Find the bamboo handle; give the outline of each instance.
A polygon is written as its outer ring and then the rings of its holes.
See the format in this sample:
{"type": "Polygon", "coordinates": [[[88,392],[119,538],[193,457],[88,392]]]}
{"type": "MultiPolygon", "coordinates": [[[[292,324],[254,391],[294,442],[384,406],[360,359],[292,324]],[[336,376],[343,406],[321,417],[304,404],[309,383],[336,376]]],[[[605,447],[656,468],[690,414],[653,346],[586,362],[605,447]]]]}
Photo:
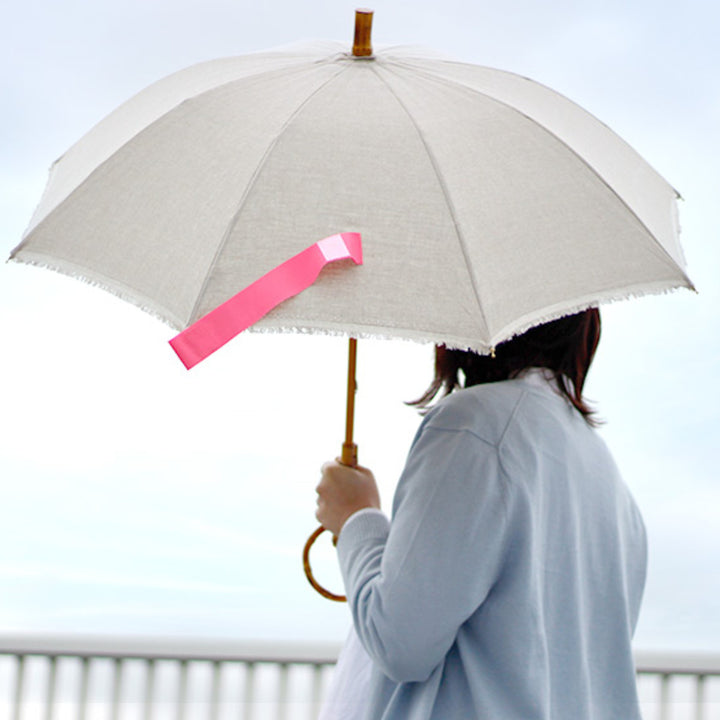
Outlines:
{"type": "MultiPolygon", "coordinates": [[[[346,432],[340,459],[341,464],[356,468],[358,464],[358,446],[353,442],[354,426],[354,404],[357,387],[356,380],[357,350],[357,342],[356,338],[349,338],[349,345],[346,408],[346,432]]],[[[310,550],[312,546],[318,538],[326,529],[320,525],[308,539],[303,550],[303,565],[306,576],[312,587],[325,598],[339,602],[345,602],[347,597],[332,593],[319,584],[316,580],[312,571],[309,558],[310,550]]],[[[333,544],[337,544],[337,537],[333,537],[333,544]]]]}
{"type": "Polygon", "coordinates": [[[328,599],[337,602],[346,602],[347,598],[343,595],[334,594],[325,588],[316,581],[310,565],[310,550],[312,546],[318,538],[326,529],[320,525],[307,540],[303,550],[303,565],[306,577],[311,585],[319,594],[328,599]]]}

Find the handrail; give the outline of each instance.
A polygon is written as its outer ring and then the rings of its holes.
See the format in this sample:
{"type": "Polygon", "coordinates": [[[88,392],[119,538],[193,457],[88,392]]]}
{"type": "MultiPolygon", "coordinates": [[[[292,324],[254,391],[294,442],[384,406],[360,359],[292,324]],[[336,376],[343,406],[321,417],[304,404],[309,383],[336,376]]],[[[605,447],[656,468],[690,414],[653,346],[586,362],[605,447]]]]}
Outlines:
{"type": "Polygon", "coordinates": [[[637,672],[645,674],[676,675],[720,675],[720,653],[701,652],[655,651],[639,650],[634,653],[637,672]]]}
{"type": "MultiPolygon", "coordinates": [[[[341,643],[325,642],[308,643],[269,641],[238,641],[225,639],[98,635],[18,633],[14,634],[0,634],[0,655],[34,655],[137,659],[159,659],[262,662],[288,664],[334,664],[341,648],[341,643]]],[[[635,650],[636,669],[639,673],[709,675],[720,674],[720,653],[635,650]]]]}
{"type": "Polygon", "coordinates": [[[335,663],[341,647],[340,643],[303,643],[263,641],[236,641],[220,639],[194,638],[179,638],[143,636],[78,635],[74,634],[0,634],[0,655],[15,655],[61,657],[158,660],[167,659],[182,661],[252,662],[265,663],[329,665],[335,663]]]}

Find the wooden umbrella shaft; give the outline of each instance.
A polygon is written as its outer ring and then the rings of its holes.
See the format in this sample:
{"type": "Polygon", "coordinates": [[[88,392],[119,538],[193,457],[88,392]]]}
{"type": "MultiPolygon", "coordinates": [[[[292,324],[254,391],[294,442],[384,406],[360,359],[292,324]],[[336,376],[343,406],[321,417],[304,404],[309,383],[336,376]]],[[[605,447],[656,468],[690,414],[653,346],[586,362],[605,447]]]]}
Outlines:
{"type": "MultiPolygon", "coordinates": [[[[355,398],[357,387],[356,378],[357,342],[356,338],[350,338],[349,342],[345,440],[342,446],[340,461],[344,466],[357,467],[358,463],[358,449],[353,440],[354,430],[354,418],[355,398]]],[[[369,10],[356,10],[355,36],[352,54],[357,57],[372,57],[371,35],[373,12],[369,10]]],[[[331,600],[341,602],[347,601],[345,596],[332,593],[326,589],[315,580],[310,563],[310,549],[319,536],[324,532],[325,528],[321,526],[308,538],[303,550],[303,563],[306,577],[315,590],[323,596],[331,600]]],[[[333,537],[333,543],[337,544],[337,538],[333,537]]]]}
{"type": "Polygon", "coordinates": [[[345,440],[342,447],[341,460],[342,464],[354,467],[358,465],[357,446],[353,441],[354,427],[354,414],[355,396],[357,388],[356,379],[357,347],[357,340],[354,338],[349,338],[348,366],[347,390],[346,413],[346,425],[345,440]]]}

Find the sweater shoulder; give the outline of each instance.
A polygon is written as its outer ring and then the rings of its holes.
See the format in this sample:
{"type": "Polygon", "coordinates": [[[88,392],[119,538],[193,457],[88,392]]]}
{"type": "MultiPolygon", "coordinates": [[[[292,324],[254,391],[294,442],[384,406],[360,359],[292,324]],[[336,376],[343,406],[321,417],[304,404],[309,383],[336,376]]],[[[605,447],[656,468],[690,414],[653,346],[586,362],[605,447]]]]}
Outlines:
{"type": "Polygon", "coordinates": [[[467,432],[496,447],[500,444],[529,390],[526,384],[519,380],[508,380],[499,382],[477,385],[453,392],[438,403],[425,418],[422,428],[446,431],[467,432]]]}

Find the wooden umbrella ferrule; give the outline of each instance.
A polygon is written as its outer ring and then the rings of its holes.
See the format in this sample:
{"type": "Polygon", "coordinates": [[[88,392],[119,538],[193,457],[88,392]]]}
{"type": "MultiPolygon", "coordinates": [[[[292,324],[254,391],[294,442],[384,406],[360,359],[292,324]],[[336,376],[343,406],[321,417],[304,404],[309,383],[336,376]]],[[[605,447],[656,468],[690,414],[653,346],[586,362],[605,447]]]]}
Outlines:
{"type": "Polygon", "coordinates": [[[353,56],[358,57],[372,57],[372,47],[371,40],[373,11],[366,9],[356,9],[355,21],[354,42],[352,52],[353,56]]]}

